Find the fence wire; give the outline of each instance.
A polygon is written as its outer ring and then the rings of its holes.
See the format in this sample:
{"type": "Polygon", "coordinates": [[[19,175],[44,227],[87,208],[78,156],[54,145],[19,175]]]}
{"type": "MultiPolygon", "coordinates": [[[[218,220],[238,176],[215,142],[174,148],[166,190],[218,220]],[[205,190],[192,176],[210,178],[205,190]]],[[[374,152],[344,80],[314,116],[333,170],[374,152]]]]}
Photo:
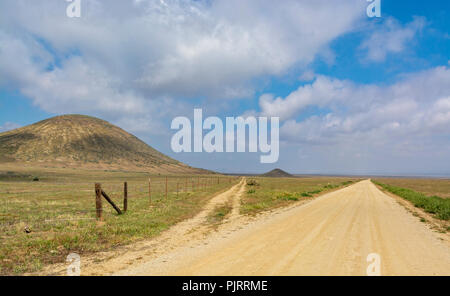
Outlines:
{"type": "MultiPolygon", "coordinates": [[[[31,230],[38,231],[49,231],[53,228],[63,227],[75,223],[88,223],[96,220],[95,195],[94,183],[78,183],[76,184],[51,184],[31,190],[22,190],[18,188],[0,188],[0,233],[7,235],[8,233],[31,230]],[[70,186],[76,186],[75,190],[70,186]]],[[[159,176],[152,177],[147,181],[131,181],[127,183],[128,201],[132,204],[133,200],[144,199],[156,202],[163,202],[168,198],[174,198],[180,194],[193,194],[207,191],[214,186],[222,184],[232,184],[237,181],[238,177],[183,177],[159,176]]],[[[124,192],[124,183],[118,182],[105,181],[101,183],[102,188],[121,209],[124,192]]],[[[105,215],[114,215],[114,210],[104,203],[103,210],[105,215]]]]}

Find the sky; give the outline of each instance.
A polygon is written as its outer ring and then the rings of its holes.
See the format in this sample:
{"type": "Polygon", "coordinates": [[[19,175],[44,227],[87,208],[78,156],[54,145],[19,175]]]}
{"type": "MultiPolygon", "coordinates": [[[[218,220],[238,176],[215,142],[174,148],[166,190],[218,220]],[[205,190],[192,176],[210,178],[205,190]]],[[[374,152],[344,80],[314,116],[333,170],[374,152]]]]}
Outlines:
{"type": "Polygon", "coordinates": [[[281,1],[257,0],[104,0],[81,0],[81,18],[68,18],[65,10],[70,3],[63,0],[1,0],[0,5],[0,133],[54,116],[65,114],[84,114],[102,118],[127,130],[158,150],[190,165],[222,172],[256,173],[281,168],[292,173],[316,174],[429,175],[450,176],[450,2],[438,0],[381,0],[381,18],[369,18],[365,10],[370,3],[365,0],[287,0],[281,1]],[[258,153],[174,153],[169,144],[175,131],[170,129],[172,120],[178,116],[193,117],[194,108],[202,108],[205,116],[275,116],[280,118],[280,156],[277,163],[261,165],[258,153]]]}

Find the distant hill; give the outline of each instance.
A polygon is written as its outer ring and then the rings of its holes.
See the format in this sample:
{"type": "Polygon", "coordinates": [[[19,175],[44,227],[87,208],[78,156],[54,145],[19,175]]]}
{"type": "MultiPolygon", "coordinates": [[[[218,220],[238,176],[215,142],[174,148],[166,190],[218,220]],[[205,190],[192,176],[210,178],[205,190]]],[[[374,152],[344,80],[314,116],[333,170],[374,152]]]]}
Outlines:
{"type": "Polygon", "coordinates": [[[294,176],[280,169],[275,169],[271,171],[261,175],[264,177],[279,177],[277,178],[286,177],[294,177],[294,176]]]}
{"type": "Polygon", "coordinates": [[[54,167],[80,167],[98,169],[108,169],[139,170],[157,173],[204,173],[208,171],[190,167],[161,153],[122,129],[98,118],[81,115],[65,115],[44,120],[34,124],[0,134],[0,163],[7,163],[11,162],[54,167]]]}

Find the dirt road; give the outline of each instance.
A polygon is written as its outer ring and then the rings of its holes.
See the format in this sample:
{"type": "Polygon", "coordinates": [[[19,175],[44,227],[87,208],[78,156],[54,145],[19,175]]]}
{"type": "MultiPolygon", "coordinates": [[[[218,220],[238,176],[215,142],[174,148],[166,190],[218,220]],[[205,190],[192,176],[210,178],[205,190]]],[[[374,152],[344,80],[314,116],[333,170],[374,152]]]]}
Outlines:
{"type": "MultiPolygon", "coordinates": [[[[236,221],[204,239],[176,248],[156,257],[144,259],[139,263],[135,262],[116,274],[121,275],[365,275],[368,265],[367,256],[372,253],[380,254],[381,275],[450,275],[450,246],[393,199],[382,192],[368,180],[325,195],[305,204],[275,213],[245,224],[236,221]]],[[[236,189],[232,192],[241,194],[243,190],[236,189]]]]}

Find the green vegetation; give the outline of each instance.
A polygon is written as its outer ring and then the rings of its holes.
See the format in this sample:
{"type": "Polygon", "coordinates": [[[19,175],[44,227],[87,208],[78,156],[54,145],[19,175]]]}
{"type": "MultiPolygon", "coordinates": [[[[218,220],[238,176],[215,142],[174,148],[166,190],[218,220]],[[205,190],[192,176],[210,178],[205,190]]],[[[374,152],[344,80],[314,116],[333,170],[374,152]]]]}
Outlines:
{"type": "Polygon", "coordinates": [[[207,218],[207,222],[212,225],[213,225],[214,228],[217,228],[227,216],[231,213],[232,209],[232,206],[230,202],[229,202],[222,205],[218,205],[207,218]]]}
{"type": "Polygon", "coordinates": [[[284,192],[282,193],[278,195],[277,194],[277,199],[283,200],[286,201],[298,201],[299,199],[299,198],[295,196],[295,194],[288,192],[284,192]]]}
{"type": "Polygon", "coordinates": [[[253,179],[251,179],[247,181],[247,186],[257,186],[259,185],[257,181],[253,179]]]}
{"type": "Polygon", "coordinates": [[[347,186],[353,183],[354,182],[350,180],[348,181],[342,182],[341,185],[346,186],[347,186]]]}
{"type": "Polygon", "coordinates": [[[293,202],[307,199],[340,187],[352,184],[357,179],[349,180],[347,178],[331,177],[293,178],[268,178],[260,177],[247,180],[247,184],[248,190],[242,200],[241,209],[241,214],[253,215],[264,211],[289,205],[293,202]]]}
{"type": "Polygon", "coordinates": [[[33,176],[29,175],[30,174],[19,173],[11,171],[6,171],[8,172],[0,172],[0,181],[11,181],[9,182],[18,181],[31,181],[33,180],[33,176]]]}
{"type": "Polygon", "coordinates": [[[393,186],[398,187],[410,189],[423,194],[427,196],[438,196],[442,198],[450,198],[450,179],[438,179],[416,178],[377,178],[373,180],[375,181],[384,184],[393,186]]]}
{"type": "Polygon", "coordinates": [[[129,243],[134,241],[153,237],[178,222],[191,217],[198,213],[211,197],[237,183],[238,178],[229,179],[224,177],[218,185],[216,176],[172,176],[168,178],[169,191],[167,201],[164,196],[165,177],[152,174],[152,203],[149,202],[148,187],[149,174],[138,172],[103,171],[87,171],[71,169],[44,169],[26,170],[19,167],[15,169],[9,167],[7,172],[0,172],[0,195],[0,275],[11,275],[38,271],[46,264],[64,262],[66,255],[72,252],[85,254],[129,243]],[[128,181],[128,212],[119,216],[105,200],[103,201],[104,223],[98,223],[95,218],[95,205],[94,182],[101,183],[103,189],[119,207],[123,208],[123,181],[128,181]],[[39,176],[40,182],[33,182],[34,176],[39,176]],[[195,192],[191,189],[194,182],[195,192]],[[199,185],[208,183],[208,187],[199,185]],[[180,192],[176,194],[177,186],[180,192]]]}
{"type": "Polygon", "coordinates": [[[426,196],[425,194],[409,189],[390,185],[381,183],[377,181],[372,181],[376,184],[380,186],[384,189],[413,203],[415,207],[424,209],[427,212],[434,215],[439,219],[448,221],[450,218],[450,199],[446,199],[436,196],[426,196]]]}

